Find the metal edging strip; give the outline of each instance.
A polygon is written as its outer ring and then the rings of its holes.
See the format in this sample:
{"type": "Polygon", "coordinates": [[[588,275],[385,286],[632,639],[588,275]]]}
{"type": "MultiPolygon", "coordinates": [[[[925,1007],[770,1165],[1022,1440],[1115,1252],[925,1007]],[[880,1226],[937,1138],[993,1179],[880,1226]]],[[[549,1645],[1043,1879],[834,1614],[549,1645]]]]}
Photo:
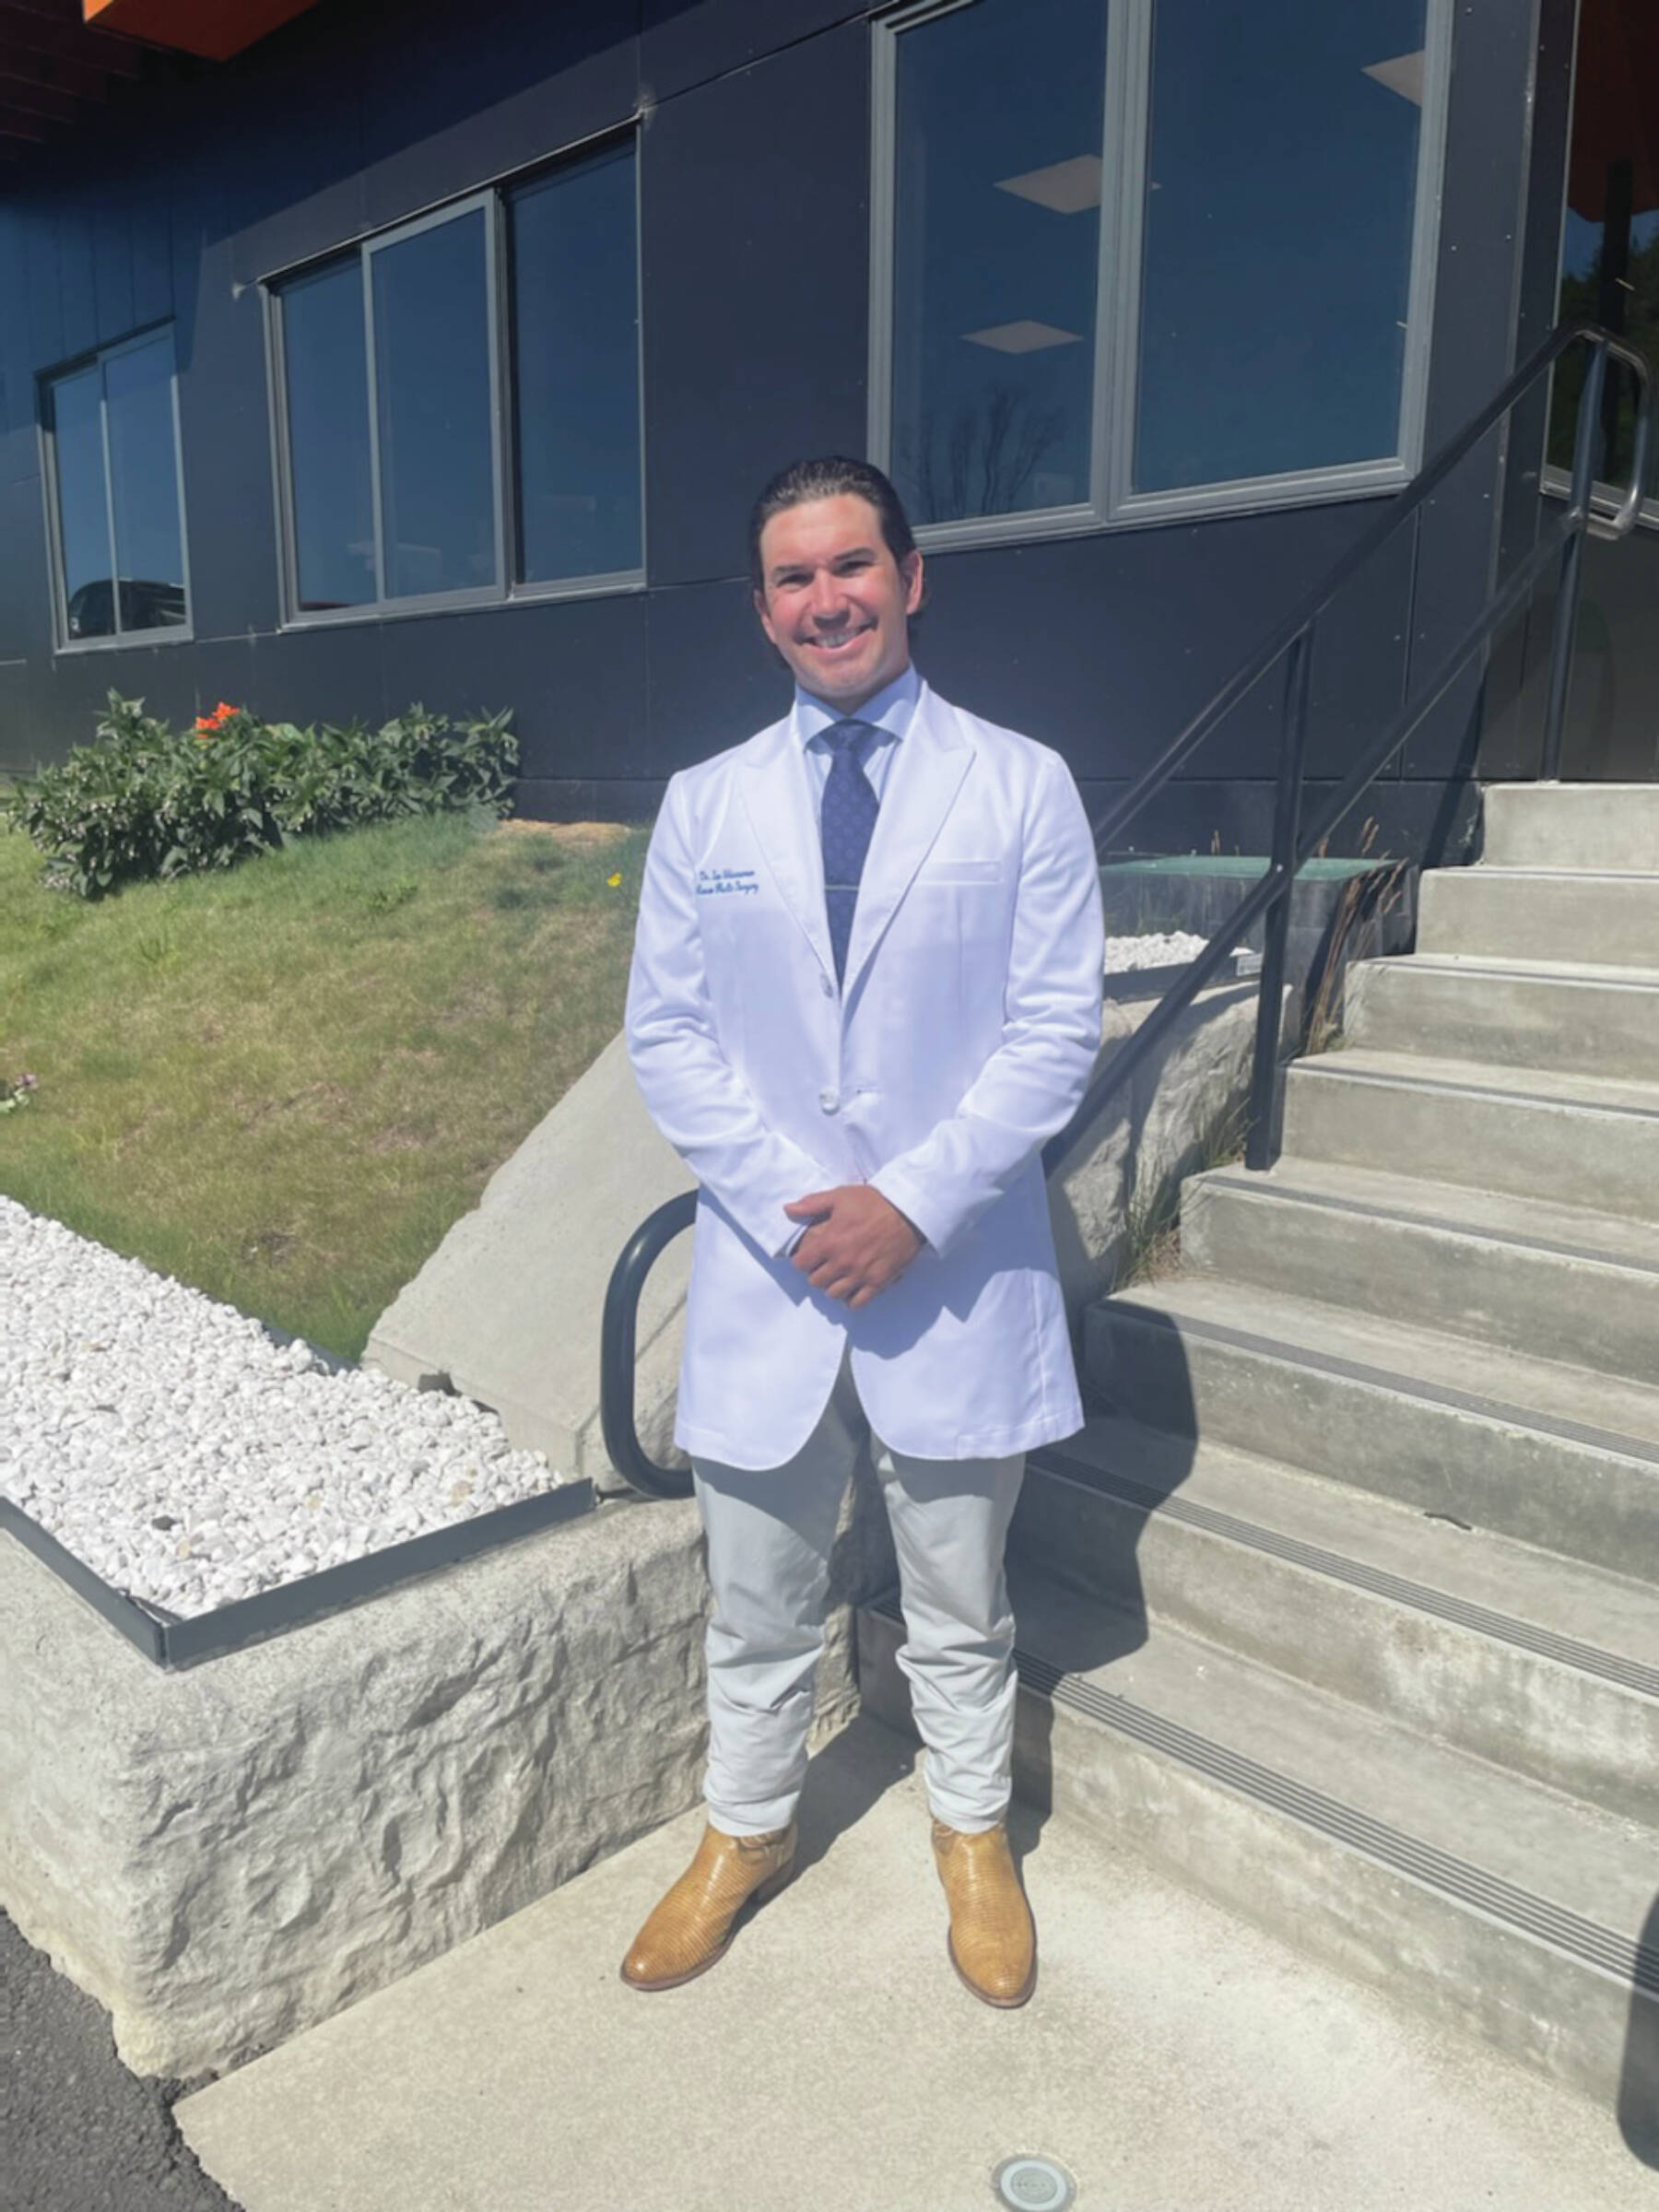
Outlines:
{"type": "Polygon", "coordinates": [[[458,1564],[592,1512],[596,1503],[593,1484],[584,1478],[394,1545],[197,1616],[183,1618],[147,1605],[107,1583],[9,1500],[0,1496],[0,1528],[15,1536],[153,1663],[170,1671],[230,1653],[366,1601],[445,1567],[458,1564]]]}

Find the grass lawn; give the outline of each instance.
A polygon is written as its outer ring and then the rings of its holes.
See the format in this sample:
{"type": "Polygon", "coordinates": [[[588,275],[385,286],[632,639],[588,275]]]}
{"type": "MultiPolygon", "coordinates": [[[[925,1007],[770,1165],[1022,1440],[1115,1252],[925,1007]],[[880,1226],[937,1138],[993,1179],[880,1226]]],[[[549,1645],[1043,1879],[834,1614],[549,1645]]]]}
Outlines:
{"type": "Polygon", "coordinates": [[[39,856],[21,833],[0,827],[0,1082],[30,1071],[40,1085],[29,1105],[0,1118],[0,1193],[252,1313],[355,1359],[374,1321],[506,1158],[619,1028],[645,836],[444,816],[310,840],[224,873],[134,888],[94,904],[41,888],[39,856]]]}

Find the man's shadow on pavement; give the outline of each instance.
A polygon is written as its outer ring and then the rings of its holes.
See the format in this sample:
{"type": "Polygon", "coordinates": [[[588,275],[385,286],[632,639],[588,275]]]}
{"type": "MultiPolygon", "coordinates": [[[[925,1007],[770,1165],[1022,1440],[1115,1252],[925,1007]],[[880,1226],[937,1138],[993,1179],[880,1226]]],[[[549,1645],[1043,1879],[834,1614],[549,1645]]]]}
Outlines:
{"type": "Polygon", "coordinates": [[[842,1834],[853,1831],[886,1794],[913,1773],[919,1755],[917,1746],[881,1726],[856,1720],[812,1757],[799,1812],[800,1832],[795,1863],[796,1877],[825,1858],[842,1834]]]}

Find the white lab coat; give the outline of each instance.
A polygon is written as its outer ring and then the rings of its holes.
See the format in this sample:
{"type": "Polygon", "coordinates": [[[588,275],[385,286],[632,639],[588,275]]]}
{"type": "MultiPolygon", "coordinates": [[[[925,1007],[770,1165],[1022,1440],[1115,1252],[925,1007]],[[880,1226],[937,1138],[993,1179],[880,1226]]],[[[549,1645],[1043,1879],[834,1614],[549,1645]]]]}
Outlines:
{"type": "Polygon", "coordinates": [[[837,991],[826,917],[816,794],[793,715],[671,780],[650,845],[628,1005],[628,1048],[649,1112],[700,1182],[675,1441],[691,1454],[749,1470],[780,1465],[798,1452],[820,1418],[848,1347],[860,1401],[877,1435],[898,1453],[948,1460],[1012,1454],[1075,1432],[1082,1418],[1039,1153],[1079,1103],[1100,1046],[1103,930],[1093,841],[1070,772],[1053,751],[948,705],[924,686],[888,771],[860,888],[842,990],[837,991]],[[796,1230],[782,1207],[809,1193],[855,1182],[873,1182],[928,1240],[901,1278],[857,1312],[814,1291],[786,1255],[796,1230]]]}

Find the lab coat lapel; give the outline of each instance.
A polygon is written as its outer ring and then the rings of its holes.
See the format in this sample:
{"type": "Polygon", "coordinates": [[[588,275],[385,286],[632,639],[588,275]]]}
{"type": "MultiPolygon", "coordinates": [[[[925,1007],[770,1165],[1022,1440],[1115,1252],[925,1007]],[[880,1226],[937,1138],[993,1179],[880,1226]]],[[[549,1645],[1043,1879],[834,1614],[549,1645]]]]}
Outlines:
{"type": "Polygon", "coordinates": [[[803,749],[791,715],[760,735],[747,750],[739,791],[758,846],[781,896],[806,935],[825,974],[834,980],[834,966],[828,928],[820,842],[813,794],[803,749]]]}
{"type": "Polygon", "coordinates": [[[924,685],[908,731],[900,741],[888,776],[861,881],[849,947],[843,994],[849,996],[947,817],[974,753],[951,710],[924,685]]]}

